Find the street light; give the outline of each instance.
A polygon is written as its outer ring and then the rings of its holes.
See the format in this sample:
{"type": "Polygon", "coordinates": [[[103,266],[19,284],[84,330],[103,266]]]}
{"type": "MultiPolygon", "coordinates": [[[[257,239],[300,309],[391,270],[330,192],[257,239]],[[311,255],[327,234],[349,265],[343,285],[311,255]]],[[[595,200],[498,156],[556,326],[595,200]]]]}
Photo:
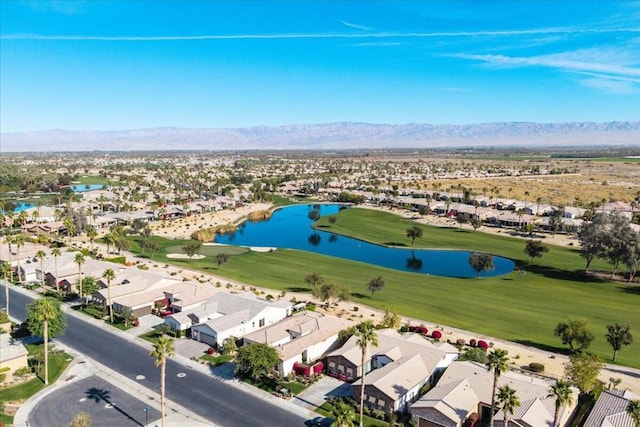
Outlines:
{"type": "Polygon", "coordinates": [[[145,427],[148,427],[148,407],[145,406],[144,408],[145,416],[145,427]]]}

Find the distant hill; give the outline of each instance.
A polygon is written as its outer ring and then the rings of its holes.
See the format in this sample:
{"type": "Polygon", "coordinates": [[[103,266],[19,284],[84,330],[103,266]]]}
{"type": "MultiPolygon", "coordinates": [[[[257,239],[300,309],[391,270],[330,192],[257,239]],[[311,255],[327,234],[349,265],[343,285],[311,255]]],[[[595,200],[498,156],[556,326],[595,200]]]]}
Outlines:
{"type": "Polygon", "coordinates": [[[75,131],[57,130],[0,134],[0,152],[53,151],[93,151],[192,150],[262,150],[324,149],[411,148],[518,146],[534,145],[540,147],[615,145],[640,145],[640,121],[630,122],[583,122],[549,123],[514,122],[455,125],[409,124],[395,125],[345,122],[337,123],[302,125],[289,125],[274,127],[260,126],[234,129],[214,128],[201,129],[165,127],[118,131],[75,131]]]}

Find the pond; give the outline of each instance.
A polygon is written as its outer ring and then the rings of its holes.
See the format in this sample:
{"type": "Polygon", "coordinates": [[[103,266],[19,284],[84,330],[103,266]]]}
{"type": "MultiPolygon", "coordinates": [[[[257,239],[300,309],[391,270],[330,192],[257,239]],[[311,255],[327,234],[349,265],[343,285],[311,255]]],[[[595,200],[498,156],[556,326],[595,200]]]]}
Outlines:
{"type": "MultiPolygon", "coordinates": [[[[15,204],[15,208],[13,209],[13,213],[16,214],[20,213],[22,211],[35,207],[36,205],[28,203],[20,202],[16,202],[15,204]]],[[[7,213],[5,209],[0,209],[0,213],[5,214],[7,213]]]]}
{"type": "Polygon", "coordinates": [[[71,188],[74,192],[84,192],[102,189],[106,186],[102,184],[79,184],[77,185],[72,185],[71,188]]]}
{"type": "MultiPolygon", "coordinates": [[[[360,240],[311,228],[313,222],[308,216],[310,211],[319,207],[321,216],[336,214],[343,205],[333,204],[323,204],[321,205],[295,205],[282,208],[275,211],[269,220],[257,222],[245,221],[236,232],[215,237],[216,243],[251,246],[285,248],[302,250],[367,263],[398,270],[448,277],[475,277],[475,272],[468,263],[471,253],[467,251],[447,250],[434,250],[386,247],[365,242],[360,240]]],[[[494,256],[494,270],[481,273],[480,277],[488,277],[506,274],[514,270],[515,264],[511,259],[494,256]]]]}

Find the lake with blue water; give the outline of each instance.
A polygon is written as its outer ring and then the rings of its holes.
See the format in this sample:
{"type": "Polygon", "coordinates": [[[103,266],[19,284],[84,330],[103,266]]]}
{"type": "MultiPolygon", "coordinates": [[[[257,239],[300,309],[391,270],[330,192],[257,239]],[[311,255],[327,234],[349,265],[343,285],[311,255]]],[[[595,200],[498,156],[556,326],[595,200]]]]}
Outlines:
{"type": "MultiPolygon", "coordinates": [[[[443,250],[434,250],[386,247],[312,228],[313,221],[308,217],[310,211],[319,207],[321,217],[337,213],[342,205],[334,204],[322,204],[320,205],[293,205],[276,210],[269,220],[257,222],[245,221],[236,232],[214,237],[217,243],[245,246],[257,246],[296,249],[372,264],[403,271],[449,277],[475,277],[475,272],[468,263],[471,253],[467,251],[443,250]]],[[[480,273],[481,278],[507,274],[515,268],[515,263],[510,259],[494,256],[494,270],[480,273]]]]}
{"type": "Polygon", "coordinates": [[[72,185],[71,188],[74,192],[83,192],[102,189],[106,186],[102,184],[93,184],[89,185],[81,184],[79,185],[72,185]]]}

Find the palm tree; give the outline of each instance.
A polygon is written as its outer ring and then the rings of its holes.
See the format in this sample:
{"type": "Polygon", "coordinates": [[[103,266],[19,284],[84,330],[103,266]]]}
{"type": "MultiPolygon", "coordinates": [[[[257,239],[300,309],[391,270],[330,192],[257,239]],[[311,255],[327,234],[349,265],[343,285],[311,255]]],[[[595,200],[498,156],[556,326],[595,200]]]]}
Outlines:
{"type": "Polygon", "coordinates": [[[41,285],[44,290],[44,269],[43,265],[44,259],[46,255],[44,251],[42,250],[38,250],[35,255],[39,260],[40,264],[41,278],[41,285]]]}
{"type": "Polygon", "coordinates": [[[634,422],[636,427],[640,427],[640,400],[630,400],[626,409],[628,414],[634,422]]]}
{"type": "Polygon", "coordinates": [[[55,320],[60,316],[59,304],[56,299],[44,297],[34,301],[28,307],[28,320],[35,323],[32,327],[37,327],[42,324],[42,336],[44,343],[44,356],[45,368],[44,379],[45,385],[49,385],[48,378],[48,349],[49,327],[49,322],[55,320]]]}
{"type": "Polygon", "coordinates": [[[77,253],[75,257],[74,261],[78,266],[78,276],[79,292],[79,296],[82,301],[83,294],[82,283],[82,266],[85,262],[85,258],[84,257],[81,253],[77,253]]]}
{"type": "Polygon", "coordinates": [[[506,372],[508,368],[508,351],[499,348],[491,351],[488,356],[486,364],[487,369],[493,372],[493,384],[492,393],[491,410],[489,418],[489,426],[493,427],[493,417],[496,406],[496,394],[498,379],[502,373],[506,372]]]}
{"type": "Polygon", "coordinates": [[[558,426],[558,422],[560,409],[564,406],[571,405],[572,401],[572,393],[571,386],[570,382],[562,379],[558,379],[550,388],[549,393],[547,397],[551,397],[555,398],[555,408],[553,425],[552,427],[558,426]]]}
{"type": "Polygon", "coordinates": [[[6,312],[7,316],[10,316],[9,309],[9,276],[12,270],[11,265],[8,263],[4,263],[0,264],[0,273],[4,276],[5,286],[5,292],[6,312]]]}
{"type": "Polygon", "coordinates": [[[20,234],[17,235],[13,237],[13,242],[16,244],[17,248],[17,266],[18,282],[22,284],[22,276],[20,270],[21,270],[20,259],[20,247],[24,246],[25,244],[25,240],[24,235],[20,234]]]}
{"type": "Polygon", "coordinates": [[[60,294],[60,290],[58,280],[58,265],[57,258],[61,255],[61,251],[57,248],[53,248],[51,252],[51,253],[54,258],[55,276],[55,281],[56,291],[59,295],[60,294]]]}
{"type": "Polygon", "coordinates": [[[365,321],[356,326],[354,334],[356,337],[356,345],[360,348],[362,356],[361,363],[362,374],[361,377],[360,406],[360,419],[359,423],[360,427],[363,427],[363,415],[364,397],[365,385],[366,365],[365,365],[368,347],[370,346],[374,347],[378,345],[378,340],[377,333],[373,325],[370,321],[365,321]]]}
{"type": "Polygon", "coordinates": [[[334,418],[334,422],[330,425],[333,427],[352,427],[355,416],[355,414],[350,406],[343,402],[340,402],[333,406],[332,410],[332,414],[334,418]]]}
{"type": "Polygon", "coordinates": [[[166,366],[166,362],[167,358],[173,356],[175,352],[173,340],[166,336],[160,337],[150,353],[150,356],[154,358],[155,364],[156,366],[160,367],[161,383],[161,423],[162,427],[165,427],[165,388],[166,366]]]}
{"type": "Polygon", "coordinates": [[[109,312],[110,322],[113,323],[113,315],[112,308],[110,291],[110,287],[111,281],[115,279],[115,273],[113,269],[109,268],[110,269],[106,269],[103,275],[107,282],[107,303],[109,308],[109,312]]]}
{"type": "Polygon", "coordinates": [[[508,427],[509,416],[513,414],[516,407],[520,406],[520,402],[516,394],[516,391],[508,385],[503,385],[505,386],[500,387],[498,393],[497,400],[504,415],[504,427],[508,427]]]}
{"type": "Polygon", "coordinates": [[[94,241],[98,234],[96,229],[92,226],[90,226],[87,230],[87,235],[90,241],[90,250],[93,255],[93,247],[94,241]]]}

